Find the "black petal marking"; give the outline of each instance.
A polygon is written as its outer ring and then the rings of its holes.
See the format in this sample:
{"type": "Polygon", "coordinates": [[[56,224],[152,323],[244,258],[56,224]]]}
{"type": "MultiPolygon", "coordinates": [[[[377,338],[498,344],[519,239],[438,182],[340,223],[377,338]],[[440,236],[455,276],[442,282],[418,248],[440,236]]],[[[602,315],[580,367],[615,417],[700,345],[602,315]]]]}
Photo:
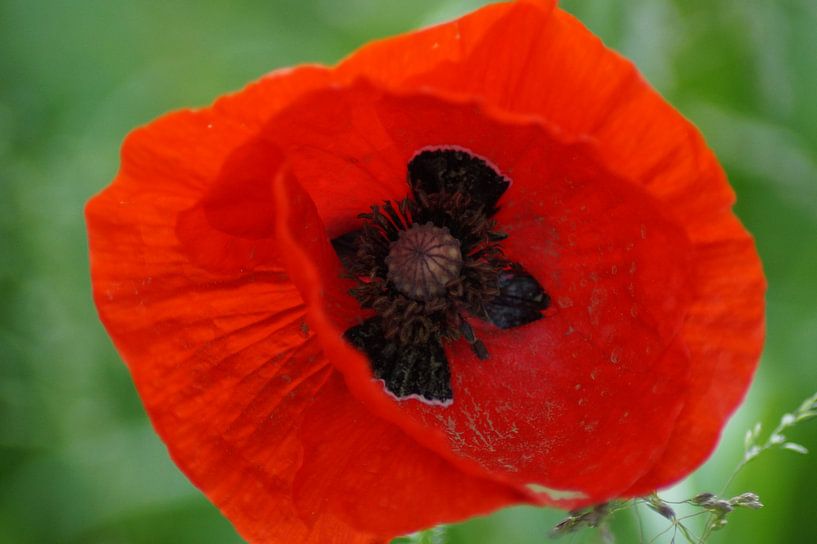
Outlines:
{"type": "Polygon", "coordinates": [[[498,200],[511,183],[481,158],[457,149],[435,149],[421,152],[408,163],[408,179],[413,195],[417,200],[419,191],[429,194],[441,192],[466,194],[475,202],[483,206],[486,216],[490,217],[496,213],[498,200]]]}
{"type": "Polygon", "coordinates": [[[348,270],[353,270],[354,260],[355,260],[358,246],[358,240],[362,233],[362,229],[358,229],[346,233],[331,240],[331,243],[343,266],[348,270]]]}
{"type": "Polygon", "coordinates": [[[365,352],[369,359],[374,376],[385,381],[386,389],[400,400],[415,395],[431,402],[445,403],[453,399],[450,370],[443,348],[439,340],[431,338],[427,343],[419,344],[398,345],[395,341],[385,339],[380,318],[374,317],[346,331],[345,337],[352,345],[365,352]]]}
{"type": "Polygon", "coordinates": [[[498,278],[500,294],[495,297],[485,304],[485,309],[491,323],[502,329],[517,327],[537,320],[542,317],[541,312],[550,306],[550,298],[536,279],[524,270],[521,266],[514,264],[511,268],[501,271],[498,278]]]}

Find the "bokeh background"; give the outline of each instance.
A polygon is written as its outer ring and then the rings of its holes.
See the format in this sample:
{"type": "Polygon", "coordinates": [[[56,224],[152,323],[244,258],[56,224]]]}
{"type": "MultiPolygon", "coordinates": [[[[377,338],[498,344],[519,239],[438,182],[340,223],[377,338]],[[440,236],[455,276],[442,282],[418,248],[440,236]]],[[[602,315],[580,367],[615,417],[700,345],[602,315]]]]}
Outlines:
{"type": "MultiPolygon", "coordinates": [[[[108,183],[117,170],[119,144],[130,129],[174,108],[204,104],[276,67],[305,62],[332,63],[365,41],[456,16],[487,2],[447,0],[239,0],[230,2],[158,0],[0,0],[0,542],[14,544],[241,543],[227,521],[176,470],[149,424],[126,371],[98,321],[91,301],[82,208],[86,200],[108,183]]],[[[567,0],[562,3],[609,44],[635,61],[649,80],[703,131],[722,160],[739,195],[737,213],[754,234],[769,277],[767,350],[747,403],[735,417],[713,459],[668,497],[687,497],[701,491],[718,491],[742,454],[742,434],[758,420],[772,428],[781,415],[817,389],[817,25],[817,1],[808,0],[567,0]]],[[[814,451],[809,457],[776,450],[753,462],[733,484],[731,491],[756,491],[767,506],[760,512],[739,511],[713,542],[804,543],[817,539],[817,421],[803,423],[790,437],[814,451]]],[[[562,513],[530,508],[514,508],[448,528],[449,544],[541,543],[562,513]]],[[[615,522],[619,542],[639,542],[633,515],[624,513],[615,522]]],[[[642,508],[645,535],[654,536],[668,524],[642,508]]],[[[593,534],[581,534],[572,542],[599,541],[593,534]]]]}

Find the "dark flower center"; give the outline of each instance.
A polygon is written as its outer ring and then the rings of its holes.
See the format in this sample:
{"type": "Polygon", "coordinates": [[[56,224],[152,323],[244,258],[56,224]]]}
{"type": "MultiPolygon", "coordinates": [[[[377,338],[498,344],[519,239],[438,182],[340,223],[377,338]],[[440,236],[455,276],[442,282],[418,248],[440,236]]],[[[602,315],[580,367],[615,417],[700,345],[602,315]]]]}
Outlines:
{"type": "Polygon", "coordinates": [[[462,339],[469,343],[478,359],[489,359],[489,350],[476,336],[468,319],[481,319],[503,329],[523,325],[541,318],[550,301],[542,286],[519,265],[508,260],[502,253],[500,242],[507,237],[496,230],[492,216],[498,211],[497,202],[511,183],[482,159],[459,149],[440,149],[420,152],[407,166],[411,196],[396,204],[389,201],[360,216],[364,221],[362,228],[335,239],[333,244],[347,270],[359,281],[351,293],[364,308],[372,309],[375,315],[345,332],[346,339],[367,354],[374,373],[397,398],[419,397],[429,402],[446,403],[452,400],[450,371],[443,347],[445,343],[462,339]]]}

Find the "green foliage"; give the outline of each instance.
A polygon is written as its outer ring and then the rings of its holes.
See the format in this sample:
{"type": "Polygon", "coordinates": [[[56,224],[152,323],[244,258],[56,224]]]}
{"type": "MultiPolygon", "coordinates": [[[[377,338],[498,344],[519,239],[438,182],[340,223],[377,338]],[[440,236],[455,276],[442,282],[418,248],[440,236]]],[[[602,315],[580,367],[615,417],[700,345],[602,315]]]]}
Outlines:
{"type": "Polygon", "coordinates": [[[395,539],[392,544],[446,544],[447,540],[446,539],[445,527],[437,527],[428,530],[419,532],[402,538],[395,539]]]}
{"type": "MultiPolygon", "coordinates": [[[[367,40],[460,14],[488,2],[457,0],[353,0],[246,0],[240,3],[92,0],[2,0],[0,8],[0,334],[0,544],[131,544],[163,542],[198,544],[241,542],[227,522],[175,469],[147,421],[127,373],[98,322],[91,304],[82,206],[115,175],[120,144],[127,131],[173,108],[206,103],[275,67],[308,61],[333,62],[367,40]]],[[[742,0],[563,0],[564,4],[610,44],[634,59],[655,85],[703,130],[725,164],[738,195],[737,212],[756,237],[769,279],[768,346],[756,385],[715,457],[685,487],[665,494],[687,496],[725,478],[739,453],[733,446],[746,422],[782,412],[790,401],[810,393],[817,382],[817,245],[817,100],[817,12],[813,0],[750,1],[742,0]]],[[[817,532],[817,518],[801,515],[816,508],[817,456],[770,455],[762,464],[751,464],[734,480],[737,487],[758,492],[767,507],[749,516],[736,511],[741,520],[714,535],[711,542],[809,542],[817,532]]],[[[541,544],[563,513],[520,506],[447,528],[447,544],[541,544]]],[[[610,526],[622,542],[637,541],[638,525],[631,516],[613,516],[610,526]]],[[[817,449],[817,434],[812,431],[775,445],[789,449],[817,449]]],[[[643,514],[646,535],[658,533],[650,520],[663,517],[643,514]]]]}

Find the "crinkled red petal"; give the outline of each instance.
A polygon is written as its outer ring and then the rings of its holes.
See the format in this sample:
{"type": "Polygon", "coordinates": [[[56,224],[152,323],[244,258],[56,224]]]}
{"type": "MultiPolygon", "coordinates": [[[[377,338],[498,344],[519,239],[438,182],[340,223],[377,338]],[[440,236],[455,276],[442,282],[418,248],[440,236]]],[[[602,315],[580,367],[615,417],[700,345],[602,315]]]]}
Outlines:
{"type": "MultiPolygon", "coordinates": [[[[173,114],[131,134],[123,149],[123,168],[112,186],[91,201],[87,208],[94,296],[102,319],[129,368],[150,417],[177,464],[233,522],[240,533],[250,541],[262,543],[293,542],[367,544],[386,541],[375,532],[357,529],[328,512],[306,523],[292,500],[292,487],[304,453],[300,435],[304,413],[333,371],[312,335],[306,330],[302,297],[270,254],[240,272],[249,255],[232,249],[270,242],[259,232],[245,232],[249,238],[218,229],[214,223],[203,221],[197,235],[213,244],[192,244],[179,233],[181,217],[202,204],[228,155],[248,136],[248,125],[206,110],[173,114]]],[[[310,88],[312,75],[301,72],[286,87],[310,88]]],[[[262,84],[274,88],[277,83],[271,79],[262,84]]]]}
{"type": "Polygon", "coordinates": [[[390,87],[437,89],[472,95],[508,111],[534,115],[562,130],[569,137],[586,136],[598,142],[598,151],[611,171],[649,191],[686,231],[694,247],[693,297],[681,340],[690,352],[692,386],[672,442],[658,465],[632,493],[665,486],[688,474],[710,454],[726,421],[746,393],[758,361],[765,334],[765,278],[752,240],[731,213],[734,196],[720,167],[698,131],[648,86],[629,61],[607,48],[570,15],[556,8],[553,0],[528,0],[487,7],[456,21],[419,32],[373,43],[348,58],[338,68],[339,76],[353,79],[362,75],[390,87]]]}
{"type": "Polygon", "coordinates": [[[692,357],[691,390],[662,460],[627,493],[631,496],[643,495],[682,478],[706,459],[714,447],[725,422],[745,394],[762,347],[765,331],[762,316],[757,314],[765,307],[765,280],[754,243],[737,219],[730,213],[726,213],[710,225],[713,240],[702,232],[695,246],[694,258],[698,264],[691,278],[696,298],[689,311],[680,335],[692,357]]]}
{"type": "MultiPolygon", "coordinates": [[[[402,425],[431,446],[430,428],[444,435],[452,452],[518,484],[569,490],[581,494],[583,502],[597,502],[623,492],[652,466],[664,449],[687,390],[688,360],[683,346],[674,340],[685,319],[689,245],[682,230],[663,215],[655,198],[608,173],[596,159],[592,145],[566,142],[536,121],[490,111],[471,102],[458,102],[428,95],[394,95],[360,82],[348,87],[317,91],[290,106],[265,129],[265,137],[276,142],[287,156],[289,168],[314,201],[315,215],[299,212],[280,248],[288,256],[305,254],[289,268],[311,306],[311,320],[328,353],[339,354],[337,342],[344,330],[358,321],[362,314],[340,278],[342,271],[322,224],[346,224],[346,205],[324,195],[323,188],[345,183],[352,200],[368,193],[369,184],[392,187],[391,179],[403,179],[408,161],[421,148],[456,145],[491,160],[513,183],[500,202],[499,228],[510,235],[503,245],[508,256],[532,272],[556,301],[556,308],[536,323],[510,331],[475,324],[492,358],[480,363],[467,345],[454,344],[448,348],[455,402],[447,408],[411,400],[400,403],[403,423],[384,393],[375,398],[368,389],[380,389],[359,353],[331,358],[346,374],[351,386],[374,409],[402,425]],[[335,164],[358,164],[375,155],[393,170],[382,170],[383,182],[360,173],[346,180],[335,174],[335,164]],[[370,131],[360,118],[374,125],[370,131]]],[[[409,186],[401,180],[402,190],[393,189],[392,198],[402,198],[409,186]]],[[[295,199],[291,191],[280,195],[280,205],[295,199]]]]}
{"type": "Polygon", "coordinates": [[[506,485],[486,479],[468,476],[437,454],[423,447],[399,428],[373,415],[371,411],[349,393],[341,377],[335,375],[307,411],[301,435],[304,447],[303,464],[296,477],[294,493],[300,512],[308,519],[322,512],[329,512],[353,525],[379,534],[394,535],[407,533],[491,511],[503,506],[530,500],[526,495],[506,485]]]}

